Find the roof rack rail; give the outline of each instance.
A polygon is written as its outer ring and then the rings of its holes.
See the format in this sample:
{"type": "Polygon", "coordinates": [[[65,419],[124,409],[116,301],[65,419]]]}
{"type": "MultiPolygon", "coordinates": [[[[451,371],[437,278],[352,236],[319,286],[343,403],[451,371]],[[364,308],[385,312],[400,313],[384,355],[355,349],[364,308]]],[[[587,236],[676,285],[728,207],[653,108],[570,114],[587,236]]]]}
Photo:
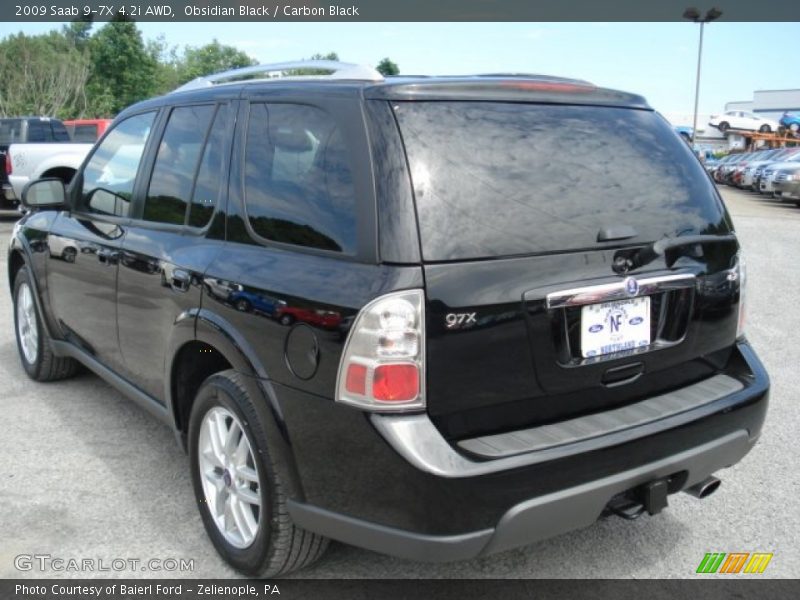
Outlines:
{"type": "MultiPolygon", "coordinates": [[[[281,73],[287,71],[303,69],[315,69],[331,71],[329,75],[290,76],[299,77],[350,80],[380,81],[384,78],[378,71],[370,67],[357,64],[326,60],[307,60],[305,61],[292,61],[288,62],[258,65],[230,70],[196,78],[175,89],[172,93],[205,88],[228,80],[256,74],[281,73]]],[[[281,79],[279,77],[267,79],[281,79]]]]}
{"type": "Polygon", "coordinates": [[[499,72],[497,73],[480,73],[473,76],[478,77],[485,77],[489,78],[494,77],[500,78],[501,77],[528,78],[543,81],[581,84],[593,86],[595,85],[587,80],[547,75],[518,72],[499,72]]]}

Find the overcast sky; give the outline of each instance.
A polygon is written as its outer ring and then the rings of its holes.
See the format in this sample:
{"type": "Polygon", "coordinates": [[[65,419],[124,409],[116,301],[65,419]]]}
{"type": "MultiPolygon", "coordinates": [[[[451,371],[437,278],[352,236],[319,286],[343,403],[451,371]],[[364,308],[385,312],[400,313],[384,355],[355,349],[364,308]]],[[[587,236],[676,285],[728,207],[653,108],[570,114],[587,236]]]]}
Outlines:
{"type": "MultiPolygon", "coordinates": [[[[262,62],[279,62],[307,57],[315,53],[337,52],[343,61],[374,64],[387,55],[407,74],[453,74],[511,72],[539,73],[581,78],[603,86],[641,93],[662,113],[692,113],[699,26],[690,22],[659,23],[264,23],[139,23],[140,28],[147,39],[163,34],[170,45],[202,45],[216,37],[220,42],[236,46],[262,62]]],[[[706,25],[699,113],[721,112],[728,101],[752,99],[753,90],[800,88],[800,74],[796,68],[795,41],[800,39],[800,23],[727,23],[723,21],[706,25]]],[[[14,32],[39,33],[61,26],[53,23],[0,23],[0,38],[14,32]]]]}

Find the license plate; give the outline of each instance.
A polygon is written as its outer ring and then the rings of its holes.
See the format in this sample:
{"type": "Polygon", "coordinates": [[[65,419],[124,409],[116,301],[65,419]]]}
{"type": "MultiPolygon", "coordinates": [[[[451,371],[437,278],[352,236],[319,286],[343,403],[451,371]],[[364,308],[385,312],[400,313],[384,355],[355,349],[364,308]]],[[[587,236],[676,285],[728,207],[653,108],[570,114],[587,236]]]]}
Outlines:
{"type": "Polygon", "coordinates": [[[581,351],[584,359],[612,353],[633,350],[651,345],[650,308],[650,297],[644,296],[626,300],[622,300],[584,306],[581,313],[581,351]]]}

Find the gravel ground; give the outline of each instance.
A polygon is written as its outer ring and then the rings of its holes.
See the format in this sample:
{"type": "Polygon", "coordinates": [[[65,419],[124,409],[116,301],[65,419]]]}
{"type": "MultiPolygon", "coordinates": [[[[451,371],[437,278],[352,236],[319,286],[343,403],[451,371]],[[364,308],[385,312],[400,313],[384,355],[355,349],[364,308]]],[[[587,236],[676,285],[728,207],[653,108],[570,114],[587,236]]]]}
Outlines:
{"type": "MultiPolygon", "coordinates": [[[[660,515],[631,522],[609,519],[586,529],[484,559],[450,564],[426,564],[400,560],[335,543],[317,565],[300,573],[299,577],[531,578],[536,577],[690,578],[705,552],[774,552],[774,558],[762,577],[796,577],[800,569],[800,476],[797,469],[800,371],[796,368],[797,348],[794,333],[800,329],[800,316],[795,295],[800,288],[800,209],[727,188],[723,192],[748,257],[749,336],[772,376],[771,406],[763,436],[751,454],[738,465],[721,473],[721,491],[701,503],[684,494],[670,498],[670,508],[660,515]]],[[[5,290],[0,296],[0,414],[4,415],[0,462],[0,577],[93,576],[92,572],[17,571],[13,559],[20,554],[45,554],[65,558],[92,558],[110,564],[113,559],[194,559],[194,572],[156,572],[126,569],[118,573],[94,572],[94,576],[156,576],[235,577],[207,540],[192,497],[187,461],[170,431],[93,375],[84,374],[72,380],[49,385],[32,383],[21,370],[14,340],[10,296],[5,290]]],[[[0,220],[0,269],[5,287],[6,247],[13,222],[0,220]]]]}

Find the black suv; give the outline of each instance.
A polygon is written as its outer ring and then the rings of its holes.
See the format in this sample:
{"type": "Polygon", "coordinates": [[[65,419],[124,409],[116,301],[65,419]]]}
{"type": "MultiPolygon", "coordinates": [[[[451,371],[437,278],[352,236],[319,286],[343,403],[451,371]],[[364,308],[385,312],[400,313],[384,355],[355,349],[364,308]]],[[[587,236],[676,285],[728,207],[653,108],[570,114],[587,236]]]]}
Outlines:
{"type": "Polygon", "coordinates": [[[15,227],[8,261],[22,366],[35,381],[64,378],[84,364],[170,425],[189,454],[196,499],[209,535],[222,557],[245,574],[274,575],[307,565],[323,554],[328,538],[416,560],[451,560],[482,556],[589,525],[603,515],[657,514],[679,490],[705,497],[720,484],[711,474],[743,459],[759,437],[768,402],[769,377],[742,333],[744,271],[730,217],[702,165],[666,122],[638,96],[594,87],[583,82],[530,75],[381,79],[377,73],[340,64],[302,64],[333,71],[333,75],[224,81],[271,69],[266,65],[195,82],[182,91],[134,105],[119,115],[66,190],[59,180],[40,180],[29,185],[23,202],[32,210],[15,227]]]}

